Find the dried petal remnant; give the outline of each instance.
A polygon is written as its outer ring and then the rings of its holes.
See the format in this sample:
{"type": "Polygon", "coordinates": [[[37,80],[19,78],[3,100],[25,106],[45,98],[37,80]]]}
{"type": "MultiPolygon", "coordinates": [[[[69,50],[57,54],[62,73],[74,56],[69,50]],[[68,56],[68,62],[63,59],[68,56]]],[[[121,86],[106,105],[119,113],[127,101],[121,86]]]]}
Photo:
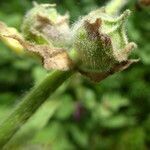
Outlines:
{"type": "Polygon", "coordinates": [[[124,61],[119,64],[117,64],[112,68],[108,71],[106,72],[97,73],[87,72],[80,71],[80,73],[88,78],[92,81],[95,82],[99,82],[103,80],[109,76],[114,74],[118,72],[120,72],[126,69],[131,65],[134,63],[136,63],[140,60],[138,59],[129,59],[131,60],[124,61]]]}
{"type": "Polygon", "coordinates": [[[62,48],[52,47],[48,45],[40,45],[32,43],[28,41],[25,41],[22,36],[21,38],[18,34],[13,34],[10,32],[9,31],[9,27],[7,27],[4,23],[0,23],[0,27],[1,34],[0,32],[1,37],[6,38],[9,40],[10,41],[14,41],[21,45],[22,47],[26,49],[30,52],[33,52],[37,54],[42,57],[43,61],[43,63],[44,67],[48,70],[52,69],[63,70],[68,70],[72,69],[74,65],[67,52],[64,48],[62,48]],[[7,38],[13,38],[10,40],[7,38]]]}
{"type": "Polygon", "coordinates": [[[43,58],[44,67],[48,70],[52,69],[65,70],[63,71],[72,69],[73,66],[72,61],[67,53],[65,49],[59,48],[52,48],[47,45],[39,45],[35,44],[25,41],[22,39],[14,35],[10,36],[7,36],[14,39],[15,39],[20,42],[21,45],[26,49],[31,52],[37,53],[37,54],[43,58]]]}
{"type": "Polygon", "coordinates": [[[87,20],[85,20],[84,25],[87,31],[89,36],[92,38],[98,38],[100,34],[99,31],[99,29],[101,25],[101,21],[102,20],[98,19],[93,23],[91,23],[87,20]]]}

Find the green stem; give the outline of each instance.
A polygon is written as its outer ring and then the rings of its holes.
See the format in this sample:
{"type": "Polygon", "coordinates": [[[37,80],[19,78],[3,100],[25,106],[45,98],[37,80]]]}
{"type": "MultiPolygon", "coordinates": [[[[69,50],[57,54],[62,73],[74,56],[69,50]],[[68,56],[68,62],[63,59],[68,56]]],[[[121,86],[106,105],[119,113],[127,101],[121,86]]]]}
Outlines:
{"type": "Polygon", "coordinates": [[[11,138],[19,129],[33,114],[50,95],[67,79],[74,73],[70,71],[66,72],[60,71],[53,71],[55,72],[50,73],[40,84],[34,87],[18,106],[8,117],[0,126],[0,148],[2,148],[11,138]]]}
{"type": "Polygon", "coordinates": [[[127,0],[112,0],[109,2],[108,3],[105,8],[106,13],[108,14],[115,15],[119,13],[120,13],[120,11],[124,5],[129,1],[127,0]]]}

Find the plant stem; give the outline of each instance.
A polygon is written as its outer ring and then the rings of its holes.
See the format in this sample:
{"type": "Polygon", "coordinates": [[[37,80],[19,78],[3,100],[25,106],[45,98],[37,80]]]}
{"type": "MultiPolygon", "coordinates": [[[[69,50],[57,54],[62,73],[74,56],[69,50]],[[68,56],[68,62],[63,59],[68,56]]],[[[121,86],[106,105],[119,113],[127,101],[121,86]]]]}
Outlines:
{"type": "Polygon", "coordinates": [[[129,0],[110,0],[112,1],[108,2],[105,8],[105,10],[107,14],[116,15],[116,14],[120,13],[120,11],[123,7],[128,1],[129,0]]]}
{"type": "Polygon", "coordinates": [[[67,79],[74,73],[70,71],[66,72],[60,71],[55,71],[51,73],[40,83],[40,84],[34,87],[18,106],[8,117],[0,126],[0,148],[2,148],[11,138],[19,129],[33,114],[50,95],[67,79]]]}

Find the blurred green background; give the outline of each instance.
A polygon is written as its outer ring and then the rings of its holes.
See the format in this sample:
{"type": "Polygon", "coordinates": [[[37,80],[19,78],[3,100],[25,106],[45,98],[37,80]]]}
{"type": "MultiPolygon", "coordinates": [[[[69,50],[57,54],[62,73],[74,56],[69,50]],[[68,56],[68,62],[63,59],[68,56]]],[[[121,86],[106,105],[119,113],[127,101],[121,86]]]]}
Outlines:
{"type": "MultiPolygon", "coordinates": [[[[132,54],[131,58],[140,58],[140,62],[133,65],[125,71],[112,76],[103,81],[99,84],[94,84],[79,75],[73,77],[60,87],[54,95],[42,105],[39,109],[20,130],[9,143],[6,149],[11,150],[83,150],[128,150],[150,150],[150,9],[141,7],[138,4],[136,0],[131,0],[123,9],[129,8],[133,12],[128,22],[128,33],[130,41],[135,41],[138,45],[138,49],[132,54]]],[[[40,63],[32,57],[17,54],[9,49],[0,41],[0,122],[3,121],[21,99],[35,83],[39,82],[46,75],[46,71],[42,68],[40,63]]],[[[108,1],[100,0],[37,0],[37,2],[42,3],[48,2],[51,3],[57,3],[59,12],[63,14],[67,11],[71,17],[70,23],[73,24],[78,17],[91,11],[105,4],[108,1]]],[[[19,31],[24,14],[32,7],[32,1],[26,0],[0,0],[0,20],[5,22],[10,26],[16,27],[19,31]]]]}

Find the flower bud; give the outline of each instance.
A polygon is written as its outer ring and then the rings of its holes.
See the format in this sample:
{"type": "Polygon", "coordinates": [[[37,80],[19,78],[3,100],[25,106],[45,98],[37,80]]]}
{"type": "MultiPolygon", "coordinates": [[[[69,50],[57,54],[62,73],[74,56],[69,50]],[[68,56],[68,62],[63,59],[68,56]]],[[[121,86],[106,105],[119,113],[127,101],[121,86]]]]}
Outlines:
{"type": "Polygon", "coordinates": [[[58,13],[55,7],[55,5],[51,4],[39,4],[35,3],[33,8],[27,13],[24,19],[22,27],[22,31],[26,39],[32,41],[36,42],[40,44],[44,44],[47,43],[51,45],[51,46],[64,47],[69,45],[70,30],[69,28],[68,19],[68,15],[62,16],[58,13]]]}
{"type": "Polygon", "coordinates": [[[133,42],[129,43],[127,39],[125,27],[126,20],[130,13],[130,11],[126,10],[123,14],[118,17],[111,16],[105,13],[102,9],[98,9],[98,10],[92,12],[80,20],[74,27],[74,36],[73,34],[74,40],[74,49],[78,60],[77,62],[80,70],[87,72],[106,72],[108,71],[115,66],[115,65],[127,60],[128,56],[128,55],[132,49],[136,46],[133,42]]]}

